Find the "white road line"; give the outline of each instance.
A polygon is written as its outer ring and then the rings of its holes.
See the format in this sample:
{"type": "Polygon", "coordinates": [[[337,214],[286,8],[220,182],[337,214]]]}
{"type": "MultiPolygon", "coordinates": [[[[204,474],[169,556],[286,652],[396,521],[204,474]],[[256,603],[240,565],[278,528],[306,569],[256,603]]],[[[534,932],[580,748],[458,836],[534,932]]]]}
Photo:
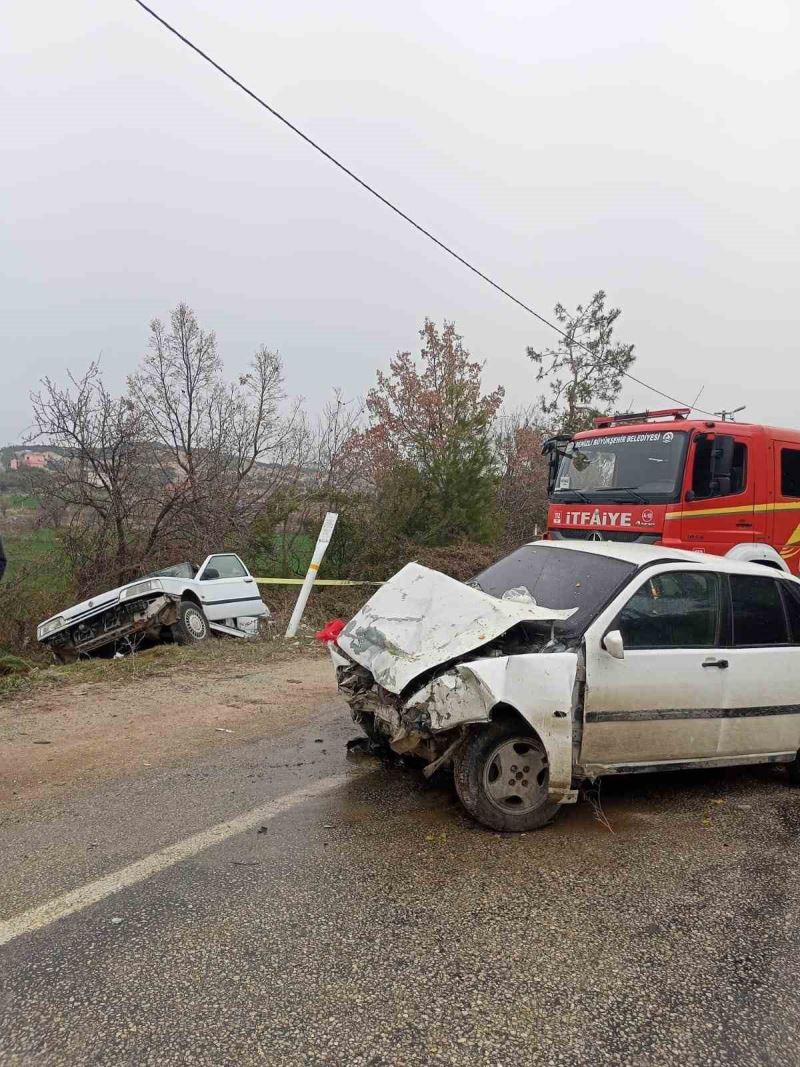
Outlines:
{"type": "Polygon", "coordinates": [[[23,934],[31,932],[98,902],[112,894],[143,881],[155,874],[183,861],[216,844],[266,822],[298,805],[336,789],[349,780],[347,774],[328,777],[294,791],[143,858],[119,870],[39,906],[0,922],[0,946],[23,934]]]}

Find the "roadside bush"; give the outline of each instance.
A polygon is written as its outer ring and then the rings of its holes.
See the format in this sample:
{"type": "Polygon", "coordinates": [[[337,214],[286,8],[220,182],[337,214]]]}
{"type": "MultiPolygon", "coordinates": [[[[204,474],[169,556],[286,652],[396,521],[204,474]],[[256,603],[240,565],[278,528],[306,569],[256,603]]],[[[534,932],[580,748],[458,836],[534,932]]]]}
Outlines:
{"type": "MultiPolygon", "coordinates": [[[[312,593],[303,616],[302,626],[313,631],[319,630],[329,621],[334,618],[340,618],[347,621],[357,612],[375,591],[377,586],[363,586],[333,587],[316,586],[312,593]]],[[[283,635],[287,626],[299,592],[299,586],[276,586],[262,587],[262,595],[271,612],[274,635],[278,637],[283,635]]]]}
{"type": "Polygon", "coordinates": [[[496,546],[466,542],[442,547],[425,547],[409,545],[409,559],[413,559],[425,566],[442,572],[459,581],[467,581],[495,561],[499,554],[496,546]]]}
{"type": "Polygon", "coordinates": [[[41,574],[34,568],[26,565],[18,569],[0,584],[0,650],[16,654],[39,656],[40,652],[36,636],[37,624],[60,611],[71,602],[72,593],[65,594],[65,584],[58,581],[51,583],[43,582],[41,574]]]}

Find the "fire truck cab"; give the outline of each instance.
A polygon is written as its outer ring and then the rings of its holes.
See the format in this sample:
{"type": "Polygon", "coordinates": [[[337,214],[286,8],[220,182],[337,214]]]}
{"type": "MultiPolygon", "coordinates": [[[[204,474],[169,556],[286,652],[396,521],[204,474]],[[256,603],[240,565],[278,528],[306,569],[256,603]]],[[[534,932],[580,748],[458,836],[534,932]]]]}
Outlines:
{"type": "Polygon", "coordinates": [[[551,438],[543,448],[549,459],[548,539],[613,540],[657,544],[757,562],[796,574],[800,573],[800,432],[755,424],[689,418],[690,408],[673,409],[597,418],[592,429],[567,438],[551,438]]]}

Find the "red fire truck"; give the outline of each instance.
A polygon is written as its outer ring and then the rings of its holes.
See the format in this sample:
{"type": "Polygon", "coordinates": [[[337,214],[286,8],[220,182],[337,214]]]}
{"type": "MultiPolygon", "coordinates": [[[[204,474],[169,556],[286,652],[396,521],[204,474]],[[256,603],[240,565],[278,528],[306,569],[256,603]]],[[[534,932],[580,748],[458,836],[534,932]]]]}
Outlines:
{"type": "Polygon", "coordinates": [[[800,573],[800,431],[730,421],[689,419],[691,408],[676,408],[594,419],[594,428],[567,438],[553,438],[544,445],[550,461],[548,531],[549,539],[619,540],[655,544],[717,554],[800,573]]]}

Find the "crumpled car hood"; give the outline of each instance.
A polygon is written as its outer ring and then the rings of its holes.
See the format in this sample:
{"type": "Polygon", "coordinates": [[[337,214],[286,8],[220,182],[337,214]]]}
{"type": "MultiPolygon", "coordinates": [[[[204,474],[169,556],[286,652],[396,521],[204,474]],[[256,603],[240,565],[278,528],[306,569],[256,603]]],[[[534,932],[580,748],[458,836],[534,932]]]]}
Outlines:
{"type": "Polygon", "coordinates": [[[64,619],[72,619],[81,615],[94,613],[92,610],[97,611],[114,603],[119,599],[119,594],[123,586],[99,594],[89,600],[73,605],[59,613],[64,619]]]}
{"type": "Polygon", "coordinates": [[[66,620],[73,621],[84,615],[88,617],[97,613],[101,610],[109,607],[118,601],[121,592],[129,586],[139,584],[144,578],[137,578],[122,586],[107,590],[95,595],[90,599],[70,606],[56,614],[66,620]]]}
{"type": "Polygon", "coordinates": [[[380,588],[347,625],[337,639],[337,644],[347,655],[371,672],[377,683],[391,693],[399,694],[409,682],[424,672],[462,656],[499,637],[519,623],[529,621],[564,621],[578,609],[558,610],[512,600],[501,600],[438,572],[411,562],[380,588]]]}

